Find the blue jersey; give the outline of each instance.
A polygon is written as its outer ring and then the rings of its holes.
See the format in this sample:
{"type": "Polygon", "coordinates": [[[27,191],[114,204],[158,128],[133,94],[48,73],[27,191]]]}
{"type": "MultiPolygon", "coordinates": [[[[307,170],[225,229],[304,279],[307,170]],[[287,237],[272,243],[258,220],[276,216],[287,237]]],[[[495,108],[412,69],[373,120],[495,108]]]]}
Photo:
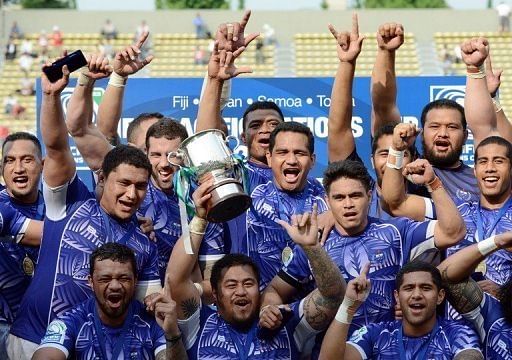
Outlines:
{"type": "MultiPolygon", "coordinates": [[[[372,284],[369,297],[360,307],[354,316],[349,333],[365,325],[383,321],[390,321],[394,319],[394,303],[395,277],[401,267],[426,251],[435,248],[434,237],[435,221],[415,222],[406,218],[395,218],[389,221],[373,218],[368,218],[368,224],[363,232],[356,236],[343,236],[336,229],[332,230],[324,246],[329,256],[338,267],[347,283],[359,275],[367,262],[371,262],[371,267],[368,276],[372,284]]],[[[314,280],[309,262],[303,250],[299,247],[295,247],[292,258],[289,264],[284,266],[279,276],[291,285],[297,288],[305,288],[309,293],[315,286],[314,280]]]]}
{"type": "Polygon", "coordinates": [[[19,314],[10,331],[17,336],[35,343],[39,343],[48,325],[53,319],[94,295],[87,281],[90,265],[90,255],[97,248],[107,242],[112,241],[122,242],[134,251],[138,270],[138,286],[160,286],[157,247],[139,229],[136,219],[123,223],[118,222],[106,214],[101,208],[98,202],[79,178],[75,175],[72,181],[52,190],[44,184],[43,190],[47,209],[40,252],[40,260],[32,281],[22,301],[19,314]]]}
{"type": "Polygon", "coordinates": [[[285,259],[282,252],[294,248],[294,244],[284,228],[275,221],[280,219],[289,223],[292,215],[311,212],[314,203],[318,204],[318,213],[326,212],[327,208],[323,194],[319,195],[309,179],[305,188],[299,192],[285,192],[277,188],[272,181],[258,186],[252,193],[253,206],[248,210],[247,217],[248,231],[247,248],[250,256],[258,264],[261,274],[260,289],[264,289],[281,268],[285,259]]]}
{"type": "MultiPolygon", "coordinates": [[[[106,355],[111,357],[115,345],[122,331],[122,327],[116,329],[100,323],[105,335],[98,337],[95,326],[95,320],[98,321],[95,311],[96,303],[95,299],[91,298],[75,307],[50,323],[39,348],[55,348],[62,351],[68,357],[79,360],[102,359],[102,351],[99,345],[100,339],[105,338],[106,355]]],[[[123,340],[122,355],[124,359],[155,359],[157,353],[166,350],[166,342],[164,333],[153,317],[147,314],[142,304],[137,301],[133,300],[131,304],[133,316],[126,320],[131,325],[123,340]]]]}
{"type": "MultiPolygon", "coordinates": [[[[181,228],[178,199],[175,193],[167,194],[159,189],[150,180],[146,196],[137,213],[137,215],[150,218],[152,219],[158,250],[158,262],[160,277],[163,286],[165,278],[165,274],[168,262],[173,248],[181,234],[181,228]]],[[[215,260],[221,257],[229,251],[229,247],[226,251],[223,237],[224,231],[223,224],[209,223],[199,251],[199,259],[202,261],[215,260]]]]}
{"type": "Polygon", "coordinates": [[[304,349],[304,345],[318,333],[307,322],[303,312],[302,301],[289,304],[293,314],[284,327],[275,335],[269,339],[260,339],[257,332],[257,319],[247,333],[240,332],[223,320],[221,316],[209,306],[203,306],[199,309],[187,320],[178,320],[178,324],[183,335],[183,341],[190,359],[228,359],[235,360],[246,358],[255,360],[266,359],[300,359],[300,354],[304,349]]]}
{"type": "Polygon", "coordinates": [[[474,310],[467,314],[463,314],[463,317],[472,323],[480,337],[484,350],[485,359],[496,360],[508,360],[512,359],[512,325],[505,319],[501,303],[491,295],[484,293],[481,304],[474,310]]]}
{"type": "Polygon", "coordinates": [[[434,167],[434,172],[442,182],[445,189],[457,206],[464,202],[472,201],[478,201],[480,194],[476,178],[475,177],[473,168],[472,168],[462,163],[459,167],[452,169],[443,169],[434,167]]]}
{"type": "MultiPolygon", "coordinates": [[[[399,347],[398,340],[399,330],[402,325],[401,321],[393,321],[371,324],[364,327],[353,333],[347,343],[354,347],[360,354],[363,359],[372,359],[393,360],[400,359],[399,347]]],[[[429,343],[425,359],[446,360],[453,359],[455,355],[464,350],[471,349],[480,351],[479,340],[478,336],[473,329],[461,322],[438,318],[438,329],[429,343]]],[[[428,341],[430,334],[419,337],[415,337],[403,336],[403,341],[406,360],[414,360],[419,359],[418,354],[423,345],[428,341]]]]}

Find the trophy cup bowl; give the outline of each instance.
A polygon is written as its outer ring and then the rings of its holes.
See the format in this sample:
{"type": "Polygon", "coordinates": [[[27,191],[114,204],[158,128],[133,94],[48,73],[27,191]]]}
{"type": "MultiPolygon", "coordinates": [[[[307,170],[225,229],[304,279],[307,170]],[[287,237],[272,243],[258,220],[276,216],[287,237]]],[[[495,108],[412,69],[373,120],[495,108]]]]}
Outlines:
{"type": "Polygon", "coordinates": [[[211,222],[225,222],[234,218],[246,211],[251,206],[251,198],[244,191],[241,183],[242,179],[239,179],[235,172],[235,167],[238,163],[233,157],[232,153],[226,143],[230,137],[226,138],[220,130],[212,129],[196,133],[182,142],[177,152],[168,154],[168,159],[172,164],[171,157],[182,158],[185,167],[193,169],[195,180],[199,183],[205,178],[209,176],[213,176],[214,182],[211,192],[212,196],[208,202],[207,207],[207,220],[211,222]]]}

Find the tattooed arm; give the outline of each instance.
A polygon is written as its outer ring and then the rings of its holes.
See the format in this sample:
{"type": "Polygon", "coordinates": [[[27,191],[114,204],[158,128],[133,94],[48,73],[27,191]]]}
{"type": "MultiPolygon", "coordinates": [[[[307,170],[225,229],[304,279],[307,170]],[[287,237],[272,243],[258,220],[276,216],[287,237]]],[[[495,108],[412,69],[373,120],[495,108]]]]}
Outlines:
{"type": "Polygon", "coordinates": [[[461,351],[452,359],[457,360],[483,360],[484,358],[481,352],[477,350],[473,349],[468,349],[466,350],[461,351]]]}
{"type": "Polygon", "coordinates": [[[507,232],[495,236],[465,248],[448,257],[438,267],[442,275],[443,281],[448,292],[448,298],[453,307],[461,313],[467,313],[476,308],[480,304],[483,294],[479,286],[470,277],[480,262],[486,260],[479,248],[488,248],[489,250],[486,256],[500,249],[512,247],[512,232],[507,232]]]}
{"type": "Polygon", "coordinates": [[[191,227],[190,237],[192,245],[193,254],[186,254],[185,249],[183,236],[179,238],[173,249],[167,268],[166,275],[169,279],[172,294],[177,306],[177,316],[178,320],[185,320],[190,318],[199,309],[200,299],[200,294],[193,281],[192,275],[198,260],[198,252],[203,236],[204,230],[207,224],[206,219],[206,202],[211,196],[207,191],[213,184],[213,180],[208,180],[199,186],[193,194],[194,203],[196,204],[196,214],[191,223],[196,222],[195,226],[204,226],[203,230],[191,227]]]}
{"type": "Polygon", "coordinates": [[[310,293],[304,300],[304,313],[308,322],[314,330],[325,330],[332,320],[342,299],[345,292],[346,284],[339,270],[327,253],[318,242],[317,204],[314,204],[312,214],[296,215],[292,216],[291,225],[278,219],[278,221],[286,230],[291,239],[299,246],[303,249],[310,263],[313,275],[316,281],[317,289],[310,293]]]}

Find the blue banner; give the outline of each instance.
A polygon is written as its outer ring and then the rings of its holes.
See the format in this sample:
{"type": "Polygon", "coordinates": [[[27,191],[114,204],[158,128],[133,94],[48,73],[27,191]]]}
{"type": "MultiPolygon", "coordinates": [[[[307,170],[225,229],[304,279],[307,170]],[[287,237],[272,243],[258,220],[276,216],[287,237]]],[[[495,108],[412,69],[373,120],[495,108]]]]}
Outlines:
{"type": "MultiPolygon", "coordinates": [[[[286,121],[297,121],[309,126],[315,136],[316,164],[312,172],[313,176],[320,177],[327,164],[328,113],[330,105],[330,96],[333,78],[242,78],[233,80],[231,98],[224,110],[223,115],[231,135],[239,136],[242,131],[242,115],[246,107],[255,101],[266,100],[275,102],[282,110],[286,121]]],[[[141,112],[158,112],[178,120],[185,126],[191,135],[194,131],[201,87],[203,79],[195,78],[190,79],[172,78],[161,79],[155,78],[134,78],[129,80],[125,90],[124,104],[118,132],[125,142],[128,124],[141,112]]],[[[398,77],[398,105],[404,122],[411,122],[419,125],[422,108],[430,101],[442,98],[448,98],[463,104],[465,92],[465,77],[398,77]]],[[[355,78],[353,93],[353,110],[352,127],[359,155],[365,162],[368,169],[372,169],[370,159],[371,146],[370,121],[371,108],[370,85],[370,78],[355,78]]],[[[70,145],[81,177],[89,184],[92,176],[70,137],[70,145]]],[[[96,114],[107,84],[106,79],[96,83],[93,95],[94,99],[94,109],[96,114]]],[[[465,146],[461,158],[468,165],[473,165],[472,137],[465,146]]],[[[61,99],[65,110],[74,87],[74,80],[62,93],[61,99]]],[[[40,81],[37,82],[37,112],[38,136],[40,136],[40,111],[41,100],[40,81]]],[[[245,146],[240,146],[235,152],[246,152],[245,146]]]]}

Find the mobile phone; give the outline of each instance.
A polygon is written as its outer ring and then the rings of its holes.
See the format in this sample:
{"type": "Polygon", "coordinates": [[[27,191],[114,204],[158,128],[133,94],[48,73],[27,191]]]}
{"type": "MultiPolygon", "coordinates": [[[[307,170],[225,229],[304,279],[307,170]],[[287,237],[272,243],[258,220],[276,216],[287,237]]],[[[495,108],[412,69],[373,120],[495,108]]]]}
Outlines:
{"type": "Polygon", "coordinates": [[[81,50],[76,50],[63,58],[56,61],[49,66],[43,68],[43,72],[45,73],[49,80],[49,81],[53,83],[63,77],[62,68],[66,64],[70,72],[70,73],[86,65],[87,65],[87,61],[81,50]]]}

